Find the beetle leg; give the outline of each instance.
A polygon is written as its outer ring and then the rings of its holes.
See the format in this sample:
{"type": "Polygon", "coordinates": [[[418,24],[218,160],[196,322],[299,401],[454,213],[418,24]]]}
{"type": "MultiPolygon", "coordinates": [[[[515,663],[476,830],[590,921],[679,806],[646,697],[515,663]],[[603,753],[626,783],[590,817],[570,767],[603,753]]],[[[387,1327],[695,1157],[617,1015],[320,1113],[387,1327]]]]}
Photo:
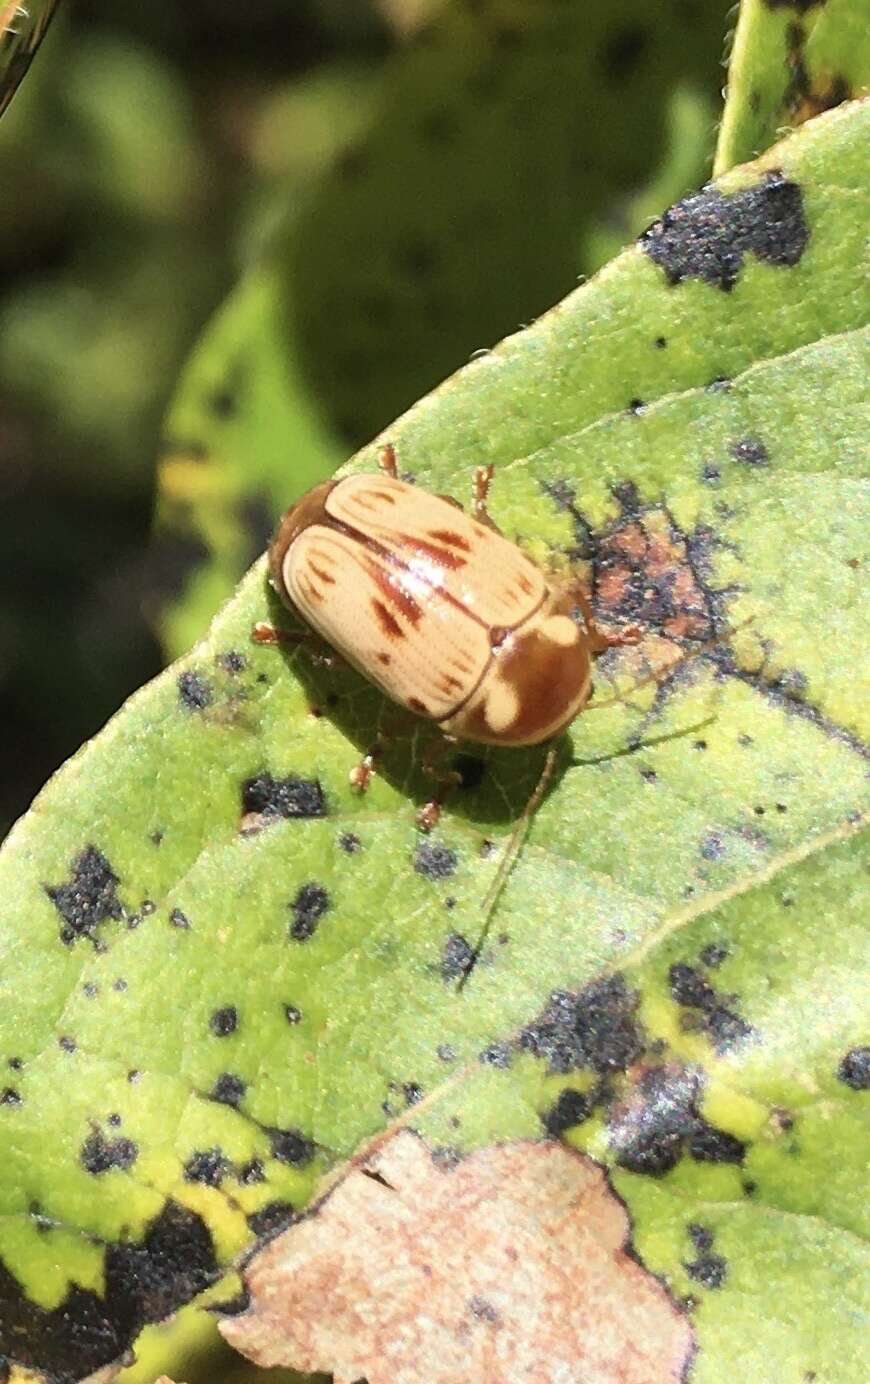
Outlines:
{"type": "Polygon", "coordinates": [[[367,791],[376,772],[376,763],[379,753],[379,748],[375,745],[349,773],[349,783],[363,794],[367,791]]]}
{"type": "Polygon", "coordinates": [[[480,523],[496,531],[500,532],[488,512],[487,503],[494,473],[494,463],[476,468],[474,476],[473,507],[473,513],[476,520],[480,523]]]}
{"type": "Polygon", "coordinates": [[[416,820],[419,827],[427,833],[437,825],[440,818],[442,808],[451,791],[462,782],[462,776],[457,770],[445,770],[438,762],[456,743],[443,735],[440,739],[431,741],[424,755],[422,767],[424,773],[435,780],[437,786],[434,795],[418,811],[416,820]]]}
{"type": "Polygon", "coordinates": [[[351,785],[359,790],[361,794],[367,791],[373,778],[377,772],[377,762],[382,758],[391,738],[379,731],[375,740],[360,762],[349,773],[349,781],[351,785]]]}
{"type": "Polygon", "coordinates": [[[642,637],[643,632],[638,625],[628,625],[617,631],[607,632],[597,625],[589,598],[580,582],[570,584],[570,592],[582,614],[592,654],[604,652],[608,648],[634,644],[638,643],[642,637]]]}
{"type": "Polygon", "coordinates": [[[388,476],[397,480],[399,476],[397,456],[395,446],[391,443],[385,443],[379,451],[378,460],[378,464],[381,471],[388,476]]]}
{"type": "Polygon", "coordinates": [[[259,621],[252,627],[251,638],[254,643],[274,646],[295,647],[302,645],[308,645],[312,657],[317,663],[330,668],[335,666],[340,660],[312,631],[291,631],[278,628],[265,621],[259,621]]]}

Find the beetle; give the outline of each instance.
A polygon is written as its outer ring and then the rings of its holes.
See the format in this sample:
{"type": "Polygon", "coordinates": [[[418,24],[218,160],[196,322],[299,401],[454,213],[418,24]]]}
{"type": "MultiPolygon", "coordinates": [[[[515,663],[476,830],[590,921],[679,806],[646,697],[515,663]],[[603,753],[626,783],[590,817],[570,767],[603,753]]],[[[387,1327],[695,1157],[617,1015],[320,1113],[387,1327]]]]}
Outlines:
{"type": "MultiPolygon", "coordinates": [[[[433,495],[400,479],[395,449],[389,443],[380,450],[380,475],[362,474],[327,481],[311,489],[285,513],[269,549],[270,581],[284,604],[300,615],[317,636],[400,706],[435,725],[442,749],[462,741],[502,747],[549,745],[539,780],[517,821],[483,903],[481,933],[458,986],[463,988],[482,950],[495,904],[555,769],[558,738],[590,702],[593,659],[610,647],[639,642],[641,631],[634,625],[609,633],[598,628],[585,589],[574,577],[554,583],[520,548],[502,535],[486,509],[493,465],[476,468],[472,511],[469,515],[453,497],[433,495]]],[[[423,767],[439,780],[440,792],[418,812],[418,824],[427,831],[437,823],[446,791],[462,779],[458,772],[439,773],[427,756],[423,767]]],[[[260,621],[251,633],[257,643],[300,643],[311,634],[280,630],[260,621]]],[[[350,773],[350,782],[362,790],[368,786],[382,746],[378,743],[350,773]]],[[[721,635],[634,682],[636,689],[709,650],[721,635]]],[[[616,696],[594,702],[592,710],[626,700],[616,696]]]]}
{"type": "MultiPolygon", "coordinates": [[[[333,649],[394,702],[436,726],[443,746],[461,741],[519,748],[554,741],[584,708],[592,692],[592,658],[610,646],[637,640],[635,628],[607,635],[596,626],[588,600],[576,579],[553,586],[527,554],[501,534],[486,508],[494,467],[475,470],[473,511],[469,514],[451,497],[434,495],[400,479],[395,448],[388,443],[380,452],[380,475],[361,474],[326,481],[308,492],[284,514],[269,550],[270,580],[281,600],[333,649]]],[[[429,759],[425,769],[440,780],[443,792],[420,810],[417,823],[429,830],[437,821],[444,790],[460,775],[439,774],[429,759]]],[[[380,749],[376,745],[349,776],[357,788],[367,788],[380,749]]],[[[258,642],[296,641],[306,636],[288,635],[260,623],[253,633],[258,642]]]]}

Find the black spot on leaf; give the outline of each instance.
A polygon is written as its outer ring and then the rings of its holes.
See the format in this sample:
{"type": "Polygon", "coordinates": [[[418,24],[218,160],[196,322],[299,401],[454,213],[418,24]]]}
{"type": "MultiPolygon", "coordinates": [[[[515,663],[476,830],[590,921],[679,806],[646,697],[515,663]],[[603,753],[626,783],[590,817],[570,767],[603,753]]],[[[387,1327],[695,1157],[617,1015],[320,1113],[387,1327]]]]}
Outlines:
{"type": "Polygon", "coordinates": [[[62,1051],[72,1054],[76,1052],[77,1046],[75,1039],[69,1035],[61,1035],[58,1039],[58,1044],[62,1051]]]}
{"type": "Polygon", "coordinates": [[[756,438],[746,437],[732,443],[730,449],[732,457],[739,462],[750,467],[767,467],[770,463],[769,454],[763,442],[756,438]]]}
{"type": "Polygon", "coordinates": [[[221,1073],[212,1089],[211,1098],[216,1101],[237,1108],[243,1099],[247,1088],[247,1083],[240,1077],[231,1073],[221,1073]]]}
{"type": "Polygon", "coordinates": [[[669,981],[672,996],[677,1003],[688,1009],[699,1011],[702,1027],[719,1053],[725,1052],[752,1036],[753,1029],[733,1008],[734,998],[721,996],[698,970],[686,963],[679,962],[672,965],[669,970],[669,981]]]}
{"type": "Polygon", "coordinates": [[[99,1175],[115,1169],[124,1170],[132,1166],[138,1156],[138,1148],[135,1142],[125,1137],[109,1139],[99,1130],[95,1129],[84,1142],[80,1150],[80,1161],[85,1170],[94,1175],[99,1175]]]}
{"type": "Polygon", "coordinates": [[[312,1141],[306,1138],[298,1130],[273,1128],[266,1131],[270,1137],[273,1156],[279,1161],[296,1166],[302,1166],[310,1162],[314,1154],[316,1146],[312,1141]]]}
{"type": "Polygon", "coordinates": [[[232,1172],[233,1165],[220,1148],[215,1147],[207,1150],[197,1150],[190,1157],[184,1167],[184,1177],[186,1181],[216,1187],[220,1186],[221,1181],[232,1172]]]}
{"type": "Polygon", "coordinates": [[[0,1094],[0,1105],[11,1106],[20,1106],[22,1103],[22,1098],[20,1093],[16,1088],[10,1087],[6,1087],[0,1094]]]}
{"type": "Polygon", "coordinates": [[[610,1145],[620,1166],[639,1174],[659,1176],[673,1168],[681,1157],[685,1140],[697,1129],[699,1120],[697,1104],[701,1089],[701,1075],[688,1068],[651,1068],[639,1081],[636,1097],[623,1106],[614,1107],[610,1119],[610,1145]]]}
{"type": "Polygon", "coordinates": [[[238,1026],[238,1013],[235,1006],[230,1005],[221,1008],[213,1012],[209,1021],[209,1025],[213,1034],[218,1037],[226,1037],[234,1033],[238,1026]]]}
{"type": "Polygon", "coordinates": [[[285,1017],[289,1025],[296,1025],[302,1020],[302,1012],[296,1005],[288,1004],[284,1006],[285,1017]]]}
{"type": "Polygon", "coordinates": [[[176,907],[171,910],[169,917],[170,924],[174,927],[181,930],[189,930],[191,926],[190,921],[185,913],[179,908],[176,907]]]}
{"type": "Polygon", "coordinates": [[[346,853],[350,855],[358,853],[361,849],[361,842],[359,837],[353,833],[349,832],[344,832],[339,837],[339,847],[346,853]]]}
{"type": "Polygon", "coordinates": [[[727,958],[729,954],[728,947],[721,943],[713,942],[704,947],[700,954],[700,960],[703,965],[711,969],[717,969],[727,958]]]}
{"type": "Polygon", "coordinates": [[[739,1164],[743,1162],[746,1150],[746,1144],[734,1136],[700,1120],[698,1126],[690,1137],[688,1147],[689,1154],[695,1161],[739,1164]]]}
{"type": "Polygon", "coordinates": [[[639,238],[640,247],[666,274],[672,285],[691,277],[698,278],[727,292],[735,285],[747,253],[775,266],[793,266],[800,261],[809,239],[800,187],[777,173],[771,173],[758,186],[725,195],[712,185],[674,205],[639,238]]]}
{"type": "Polygon", "coordinates": [[[321,918],[330,908],[330,899],[326,890],[321,886],[312,882],[304,885],[300,888],[290,906],[293,918],[289,931],[290,938],[297,941],[306,941],[313,935],[321,918]]]}
{"type": "Polygon", "coordinates": [[[18,1365],[49,1377],[53,1384],[73,1384],[121,1357],[147,1323],[161,1321],[211,1284],[219,1274],[211,1236],[200,1216],[170,1200],[149,1226],[142,1242],[110,1245],[106,1247],[103,1297],[73,1284],[60,1304],[50,1310],[41,1307],[27,1295],[0,1261],[0,1299],[3,1309],[0,1325],[0,1350],[18,1365]]]}
{"type": "Polygon", "coordinates": [[[571,1088],[564,1088],[560,1093],[555,1104],[542,1116],[542,1121],[548,1133],[554,1136],[558,1136],[568,1129],[580,1124],[588,1118],[592,1109],[591,1101],[583,1093],[571,1088]]]}
{"type": "Polygon", "coordinates": [[[261,1159],[257,1158],[253,1158],[239,1169],[238,1178],[239,1182],[244,1185],[255,1185],[265,1181],[265,1167],[261,1159]]]}
{"type": "Polygon", "coordinates": [[[122,917],[123,909],[116,891],[120,881],[105,855],[93,845],[89,846],[73,861],[70,881],[54,886],[46,884],[42,887],[64,920],[59,934],[64,944],[71,945],[81,937],[96,942],[96,928],[107,919],[117,920],[122,917]]]}
{"type": "Polygon", "coordinates": [[[275,779],[269,774],[261,774],[242,783],[242,812],[289,819],[324,817],[327,812],[325,797],[319,781],[290,777],[283,779],[275,779]]]}
{"type": "Polygon", "coordinates": [[[456,933],[451,933],[445,942],[440,967],[442,979],[447,983],[457,980],[466,975],[474,960],[474,949],[463,935],[456,933]]]}
{"type": "Polygon", "coordinates": [[[845,1054],[839,1065],[837,1072],[838,1079],[856,1091],[870,1090],[870,1046],[854,1047],[845,1054]]]}
{"type": "Polygon", "coordinates": [[[708,1290],[714,1290],[722,1287],[727,1276],[727,1262],[724,1257],[712,1252],[713,1233],[703,1227],[693,1226],[690,1230],[697,1252],[696,1259],[685,1264],[686,1271],[693,1280],[708,1290]]]}
{"type": "Polygon", "coordinates": [[[268,1203],[247,1217],[248,1224],[252,1231],[258,1238],[271,1237],[284,1230],[292,1223],[295,1213],[293,1206],[287,1202],[277,1200],[268,1203]]]}
{"type": "Polygon", "coordinates": [[[250,1292],[243,1287],[231,1297],[218,1300],[213,1299],[202,1309],[219,1317],[240,1315],[249,1310],[251,1301],[250,1292]]]}
{"type": "Polygon", "coordinates": [[[714,1241],[714,1236],[712,1230],[698,1223],[692,1223],[687,1228],[694,1247],[698,1252],[705,1252],[712,1248],[714,1241]]]}
{"type": "Polygon", "coordinates": [[[244,671],[247,667],[247,659],[243,654],[235,650],[230,650],[223,653],[218,656],[218,661],[221,667],[228,673],[232,675],[236,675],[244,671]]]}
{"type": "Polygon", "coordinates": [[[414,859],[414,870],[431,881],[435,881],[451,877],[456,871],[458,859],[455,851],[441,844],[428,841],[421,841],[417,848],[414,859]]]}
{"type": "Polygon", "coordinates": [[[602,1075],[625,1070],[641,1056],[644,1045],[643,1032],[635,1017],[639,997],[637,992],[629,990],[622,975],[617,975],[592,983],[579,993],[553,991],[541,1016],[520,1034],[519,1045],[546,1061],[551,1071],[565,1073],[578,1068],[590,1068],[602,1075]]]}
{"type": "Polygon", "coordinates": [[[178,676],[177,683],[180,700],[185,708],[190,711],[201,711],[207,708],[213,701],[213,692],[210,684],[201,674],[194,670],[188,670],[178,676]]]}
{"type": "Polygon", "coordinates": [[[496,1042],[491,1044],[480,1053],[480,1061],[485,1064],[505,1071],[511,1067],[512,1055],[510,1044],[506,1042],[496,1042]]]}
{"type": "Polygon", "coordinates": [[[741,1164],[746,1152],[746,1145],[734,1136],[710,1124],[699,1111],[705,1082],[700,1069],[672,1065],[648,1068],[626,1100],[613,1106],[609,1114],[610,1144],[619,1165],[638,1174],[659,1176],[671,1170],[687,1152],[695,1161],[741,1164]]]}

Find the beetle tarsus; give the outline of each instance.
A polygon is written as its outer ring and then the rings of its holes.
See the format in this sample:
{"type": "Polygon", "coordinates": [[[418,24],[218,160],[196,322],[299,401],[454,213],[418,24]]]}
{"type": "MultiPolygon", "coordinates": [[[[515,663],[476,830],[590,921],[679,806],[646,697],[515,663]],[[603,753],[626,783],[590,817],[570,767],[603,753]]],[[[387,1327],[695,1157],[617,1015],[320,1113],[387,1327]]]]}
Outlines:
{"type": "Polygon", "coordinates": [[[378,464],[381,471],[385,474],[393,479],[399,479],[397,455],[395,446],[391,443],[385,443],[380,449],[378,457],[378,464]]]}
{"type": "Polygon", "coordinates": [[[436,827],[440,820],[442,809],[441,803],[437,798],[433,798],[423,805],[416,814],[416,821],[418,826],[423,832],[428,833],[436,827]]]}
{"type": "Polygon", "coordinates": [[[494,473],[494,464],[490,462],[487,466],[476,467],[474,478],[473,510],[475,519],[480,523],[497,530],[497,526],[489,514],[487,503],[494,473]]]}
{"type": "Polygon", "coordinates": [[[257,621],[251,631],[251,638],[253,642],[266,645],[278,645],[284,642],[285,631],[281,631],[266,621],[257,621]]]}
{"type": "Polygon", "coordinates": [[[357,789],[361,794],[367,791],[376,772],[375,762],[376,756],[370,752],[355,766],[350,771],[348,776],[351,786],[357,789]]]}

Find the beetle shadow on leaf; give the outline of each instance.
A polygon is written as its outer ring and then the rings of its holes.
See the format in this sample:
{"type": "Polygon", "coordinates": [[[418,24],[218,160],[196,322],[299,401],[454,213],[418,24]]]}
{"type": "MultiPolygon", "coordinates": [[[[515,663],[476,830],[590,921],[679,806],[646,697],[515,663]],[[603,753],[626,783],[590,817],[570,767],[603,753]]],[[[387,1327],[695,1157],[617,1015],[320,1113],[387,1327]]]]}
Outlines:
{"type": "MultiPolygon", "coordinates": [[[[331,722],[349,742],[345,772],[349,774],[372,750],[376,754],[376,775],[407,798],[412,814],[439,795],[438,776],[427,773],[423,765],[428,756],[438,771],[459,773],[461,780],[446,796],[446,811],[482,828],[513,822],[522,811],[542,772],[547,746],[502,749],[468,742],[445,745],[441,754],[437,749],[444,741],[437,725],[390,701],[360,673],[290,613],[270,586],[268,590],[268,620],[279,632],[301,637],[299,644],[274,646],[271,652],[304,691],[311,714],[331,722]]],[[[561,754],[545,796],[553,791],[568,765],[567,756],[561,754]]]]}

